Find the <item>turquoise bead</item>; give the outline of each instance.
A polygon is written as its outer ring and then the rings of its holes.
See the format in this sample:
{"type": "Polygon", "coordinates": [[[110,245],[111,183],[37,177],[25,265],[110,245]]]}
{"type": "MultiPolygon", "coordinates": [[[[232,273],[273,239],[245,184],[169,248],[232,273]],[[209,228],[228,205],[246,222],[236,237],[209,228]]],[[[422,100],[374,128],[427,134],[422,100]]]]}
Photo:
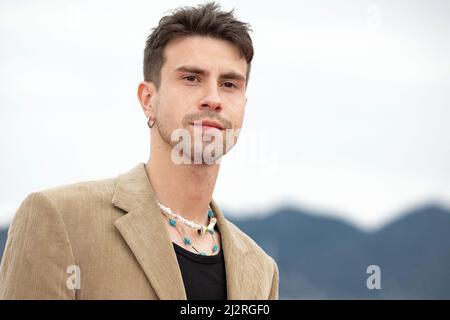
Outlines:
{"type": "Polygon", "coordinates": [[[190,245],[191,244],[191,240],[187,237],[184,237],[184,242],[186,245],[190,245]]]}
{"type": "Polygon", "coordinates": [[[218,246],[216,245],[214,245],[213,250],[213,252],[216,252],[218,250],[218,246]]]}
{"type": "Polygon", "coordinates": [[[205,256],[206,256],[206,253],[205,252],[201,252],[200,255],[205,256]]]}
{"type": "Polygon", "coordinates": [[[214,217],[214,212],[211,210],[208,211],[208,215],[210,218],[214,217]]]}
{"type": "Polygon", "coordinates": [[[169,224],[173,227],[177,226],[176,225],[176,220],[172,219],[169,219],[169,224]]]}

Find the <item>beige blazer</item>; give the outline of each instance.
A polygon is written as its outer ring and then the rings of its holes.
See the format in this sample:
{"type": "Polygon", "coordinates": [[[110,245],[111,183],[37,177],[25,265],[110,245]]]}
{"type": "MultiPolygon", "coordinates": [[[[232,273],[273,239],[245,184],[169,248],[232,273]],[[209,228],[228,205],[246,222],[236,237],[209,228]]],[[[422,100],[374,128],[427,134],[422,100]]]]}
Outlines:
{"type": "MultiPolygon", "coordinates": [[[[114,178],[76,183],[32,193],[25,198],[18,209],[9,229],[7,242],[0,268],[0,299],[187,299],[181,273],[173,246],[164,224],[164,220],[155,201],[154,192],[142,162],[129,171],[114,178]]],[[[217,217],[217,224],[221,233],[226,272],[228,299],[278,299],[278,287],[279,277],[277,265],[256,243],[225,218],[213,199],[210,204],[217,217]]]]}

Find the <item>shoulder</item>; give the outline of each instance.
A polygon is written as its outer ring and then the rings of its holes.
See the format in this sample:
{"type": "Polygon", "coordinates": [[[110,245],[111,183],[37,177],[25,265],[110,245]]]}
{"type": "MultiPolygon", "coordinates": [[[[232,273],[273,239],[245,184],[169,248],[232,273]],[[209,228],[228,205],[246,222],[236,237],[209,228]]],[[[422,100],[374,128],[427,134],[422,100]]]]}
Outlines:
{"type": "Polygon", "coordinates": [[[117,178],[107,178],[107,179],[83,181],[54,187],[34,192],[28,196],[40,197],[44,198],[51,202],[56,209],[69,209],[68,207],[73,206],[77,207],[89,205],[94,205],[103,203],[106,201],[110,202],[115,188],[117,178]]]}
{"type": "Polygon", "coordinates": [[[100,200],[107,198],[111,198],[114,191],[117,178],[105,178],[107,179],[83,181],[70,184],[63,185],[41,190],[33,193],[39,194],[49,199],[56,205],[60,205],[64,203],[76,201],[75,202],[93,201],[100,200]]]}
{"type": "Polygon", "coordinates": [[[54,187],[35,191],[27,195],[20,205],[19,209],[16,213],[14,220],[18,220],[21,216],[33,217],[42,221],[50,219],[54,220],[55,218],[63,222],[71,224],[71,222],[75,223],[81,219],[87,219],[106,210],[107,211],[112,210],[111,201],[114,191],[116,182],[116,178],[107,178],[107,179],[84,181],[54,187]]]}

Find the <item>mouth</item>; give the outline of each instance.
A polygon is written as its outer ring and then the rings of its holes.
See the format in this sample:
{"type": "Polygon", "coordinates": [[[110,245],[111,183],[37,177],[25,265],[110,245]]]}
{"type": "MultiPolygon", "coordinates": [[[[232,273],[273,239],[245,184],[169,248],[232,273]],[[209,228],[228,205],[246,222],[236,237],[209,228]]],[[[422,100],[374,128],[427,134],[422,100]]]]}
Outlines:
{"type": "Polygon", "coordinates": [[[195,123],[191,123],[191,125],[197,125],[201,124],[202,127],[206,129],[213,129],[224,130],[225,128],[219,123],[215,121],[207,120],[201,120],[199,121],[195,121],[195,123]]]}

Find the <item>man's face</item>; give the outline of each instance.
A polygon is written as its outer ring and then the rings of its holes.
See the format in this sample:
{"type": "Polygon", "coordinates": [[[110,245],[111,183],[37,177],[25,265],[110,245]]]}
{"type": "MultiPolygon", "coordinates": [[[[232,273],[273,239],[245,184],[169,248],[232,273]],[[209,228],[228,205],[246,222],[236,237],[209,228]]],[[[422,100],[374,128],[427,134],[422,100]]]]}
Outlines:
{"type": "MultiPolygon", "coordinates": [[[[194,121],[197,125],[200,120],[212,120],[217,124],[203,122],[203,128],[202,135],[212,134],[222,136],[224,147],[226,140],[226,130],[210,128],[218,124],[221,129],[229,129],[236,130],[242,127],[246,102],[246,80],[247,64],[244,58],[240,56],[238,49],[229,42],[208,37],[196,36],[191,36],[174,40],[167,45],[164,51],[165,61],[162,67],[160,86],[155,95],[151,99],[154,107],[156,121],[155,126],[163,141],[173,146],[177,144],[177,141],[172,141],[171,137],[173,130],[182,128],[187,130],[194,139],[194,121]]],[[[201,143],[203,149],[206,144],[210,142],[201,143]]],[[[220,153],[225,154],[227,149],[220,153]]],[[[200,130],[197,126],[196,130],[200,130]]]]}

